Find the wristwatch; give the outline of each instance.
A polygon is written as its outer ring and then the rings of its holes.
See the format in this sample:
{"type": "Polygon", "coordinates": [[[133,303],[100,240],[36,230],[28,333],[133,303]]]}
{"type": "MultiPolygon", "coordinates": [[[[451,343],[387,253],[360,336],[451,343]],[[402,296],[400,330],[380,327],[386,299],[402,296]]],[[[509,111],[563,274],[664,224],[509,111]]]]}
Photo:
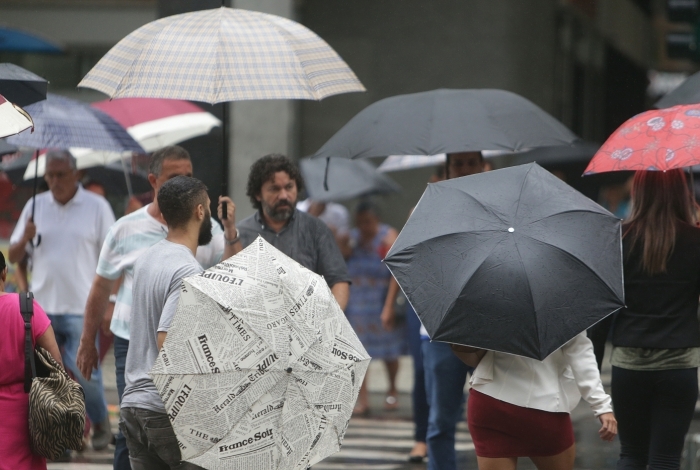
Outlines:
{"type": "Polygon", "coordinates": [[[109,297],[109,303],[116,303],[117,299],[117,295],[115,294],[111,294],[109,297]]]}
{"type": "Polygon", "coordinates": [[[224,240],[226,244],[230,246],[235,244],[239,241],[240,237],[239,236],[239,232],[237,228],[236,231],[236,235],[234,239],[232,240],[228,240],[224,233],[224,240]]]}

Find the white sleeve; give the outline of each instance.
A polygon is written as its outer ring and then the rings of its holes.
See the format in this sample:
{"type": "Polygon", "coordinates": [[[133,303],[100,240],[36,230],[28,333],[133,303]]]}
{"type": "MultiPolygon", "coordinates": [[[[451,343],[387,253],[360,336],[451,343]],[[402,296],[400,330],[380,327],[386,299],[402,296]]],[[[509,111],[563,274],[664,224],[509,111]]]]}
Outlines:
{"type": "Polygon", "coordinates": [[[565,356],[571,368],[575,378],[576,383],[582,398],[588,402],[596,416],[613,411],[611,398],[604,390],[596,362],[592,343],[588,338],[585,331],[584,331],[564,345],[561,349],[565,356]]]}

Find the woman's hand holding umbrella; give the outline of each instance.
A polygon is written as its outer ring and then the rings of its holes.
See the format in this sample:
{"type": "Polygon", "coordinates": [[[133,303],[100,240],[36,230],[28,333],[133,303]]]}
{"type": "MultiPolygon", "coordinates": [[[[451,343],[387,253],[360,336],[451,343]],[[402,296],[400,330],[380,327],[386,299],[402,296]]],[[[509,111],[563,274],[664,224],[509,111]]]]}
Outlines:
{"type": "Polygon", "coordinates": [[[454,354],[463,362],[467,365],[471,367],[476,368],[480,362],[487,352],[487,350],[477,348],[454,344],[449,344],[454,354]]]}

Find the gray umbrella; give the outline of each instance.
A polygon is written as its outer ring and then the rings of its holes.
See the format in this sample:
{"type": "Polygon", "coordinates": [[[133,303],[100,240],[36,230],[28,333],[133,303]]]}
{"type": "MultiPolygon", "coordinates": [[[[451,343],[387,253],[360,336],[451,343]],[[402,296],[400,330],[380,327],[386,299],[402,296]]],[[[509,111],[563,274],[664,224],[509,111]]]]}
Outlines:
{"type": "Polygon", "coordinates": [[[621,234],[621,223],[619,219],[536,164],[528,164],[430,184],[386,257],[387,264],[433,340],[466,345],[529,357],[541,360],[578,334],[624,306],[621,234]]]}
{"type": "Polygon", "coordinates": [[[598,150],[601,145],[591,142],[580,140],[570,145],[542,147],[523,152],[517,153],[510,156],[509,161],[512,165],[519,165],[536,162],[541,165],[545,165],[562,164],[580,162],[589,162],[598,150]]]}
{"type": "Polygon", "coordinates": [[[700,72],[698,72],[689,77],[684,81],[677,88],[663,96],[661,99],[654,104],[655,107],[661,109],[679,105],[693,104],[700,103],[700,72]]]}
{"type": "Polygon", "coordinates": [[[0,63],[0,93],[9,101],[21,107],[23,107],[46,99],[48,82],[39,76],[23,68],[11,63],[0,63]]]}
{"type": "Polygon", "coordinates": [[[307,158],[300,161],[300,168],[308,195],[312,199],[319,202],[339,201],[377,194],[383,194],[401,191],[400,186],[387,176],[378,172],[373,165],[365,161],[354,161],[342,158],[318,159],[307,158]]]}
{"type": "Polygon", "coordinates": [[[517,151],[530,148],[554,145],[565,145],[574,142],[578,138],[562,124],[530,101],[516,94],[504,90],[486,89],[470,89],[462,90],[441,89],[432,91],[391,97],[372,104],[356,115],[327,142],[313,157],[336,157],[354,158],[396,155],[432,155],[465,151],[504,150],[517,151]]]}
{"type": "Polygon", "coordinates": [[[19,149],[15,146],[7,143],[4,139],[0,139],[0,156],[3,155],[17,152],[19,149]]]}

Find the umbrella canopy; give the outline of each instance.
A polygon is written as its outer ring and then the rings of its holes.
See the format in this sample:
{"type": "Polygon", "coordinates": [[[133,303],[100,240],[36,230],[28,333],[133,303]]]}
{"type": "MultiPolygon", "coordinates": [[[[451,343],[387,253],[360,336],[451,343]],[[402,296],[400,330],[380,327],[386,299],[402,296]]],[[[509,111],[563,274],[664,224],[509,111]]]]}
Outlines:
{"type": "Polygon", "coordinates": [[[396,155],[431,155],[468,151],[501,150],[516,151],[534,147],[571,144],[577,137],[554,118],[525,98],[507,91],[490,89],[470,89],[462,90],[440,89],[426,92],[390,97],[370,105],[355,116],[320,148],[314,157],[335,157],[354,158],[396,155]]]}
{"type": "Polygon", "coordinates": [[[26,31],[6,26],[0,26],[0,51],[31,53],[49,53],[53,54],[62,52],[62,47],[54,41],[31,32],[26,31]]]}
{"type": "Polygon", "coordinates": [[[340,201],[365,196],[397,192],[401,190],[400,186],[388,177],[378,172],[373,165],[365,161],[355,161],[339,158],[333,158],[328,161],[321,159],[314,159],[309,158],[300,160],[300,168],[308,195],[312,199],[319,202],[340,201]]]}
{"type": "Polygon", "coordinates": [[[21,107],[24,107],[46,99],[48,82],[42,78],[35,74],[14,64],[8,63],[0,63],[0,93],[9,101],[21,107]]]}
{"type": "Polygon", "coordinates": [[[309,99],[318,100],[335,94],[358,91],[364,91],[364,87],[343,60],[321,39],[302,25],[279,16],[244,10],[221,7],[166,17],[150,23],[129,34],[107,53],[77,86],[98,89],[113,98],[136,97],[172,98],[215,103],[229,101],[264,99],[309,99]]]}
{"type": "Polygon", "coordinates": [[[385,261],[417,313],[432,339],[519,355],[542,360],[579,333],[624,306],[621,234],[621,222],[607,211],[536,164],[528,164],[430,184],[387,256],[385,261]]]}
{"type": "Polygon", "coordinates": [[[608,138],[595,155],[585,170],[585,175],[611,171],[665,170],[686,167],[700,164],[700,138],[697,134],[700,129],[700,105],[688,105],[648,111],[637,115],[626,121],[608,138]]]}
{"type": "Polygon", "coordinates": [[[35,128],[34,133],[25,133],[14,136],[7,139],[10,144],[38,148],[64,148],[79,147],[113,151],[132,151],[144,153],[143,148],[112,118],[101,111],[83,103],[57,95],[49,94],[46,100],[34,104],[27,107],[27,112],[34,118],[35,128]]]}
{"type": "Polygon", "coordinates": [[[91,105],[114,118],[148,153],[169,145],[173,145],[191,138],[207,134],[213,127],[221,125],[221,121],[210,113],[206,112],[194,104],[187,101],[171,99],[143,98],[125,98],[121,99],[107,100],[94,103],[91,105]]]}
{"type": "Polygon", "coordinates": [[[446,154],[430,155],[390,155],[377,167],[377,171],[382,172],[393,172],[440,165],[444,165],[446,160],[446,154]]]}
{"type": "Polygon", "coordinates": [[[13,145],[7,143],[4,139],[0,139],[0,156],[3,155],[18,152],[19,148],[13,145]]]}
{"type": "Polygon", "coordinates": [[[665,95],[653,105],[657,108],[667,108],[679,105],[695,104],[700,103],[700,72],[699,72],[692,75],[682,82],[680,86],[665,95]]]}
{"type": "MultiPolygon", "coordinates": [[[[76,160],[76,166],[78,170],[99,166],[103,166],[123,160],[130,159],[132,154],[131,152],[124,152],[96,151],[91,149],[79,148],[70,148],[69,150],[76,160]]],[[[39,157],[28,162],[23,173],[23,178],[25,181],[38,177],[44,177],[46,161],[44,152],[38,156],[39,157]]]]}
{"type": "Polygon", "coordinates": [[[546,165],[572,163],[589,161],[600,148],[600,144],[581,140],[570,145],[560,146],[541,147],[518,153],[512,155],[510,162],[514,165],[520,165],[535,162],[539,164],[546,165]]]}
{"type": "Polygon", "coordinates": [[[182,459],[209,469],[252,468],[278,469],[307,468],[339,449],[370,359],[323,279],[294,261],[259,237],[256,241],[235,256],[199,275],[184,279],[178,308],[165,341],[151,372],[179,441],[182,459]]]}
{"type": "Polygon", "coordinates": [[[0,138],[17,134],[34,126],[32,119],[26,111],[10,102],[0,95],[0,138]]]}

